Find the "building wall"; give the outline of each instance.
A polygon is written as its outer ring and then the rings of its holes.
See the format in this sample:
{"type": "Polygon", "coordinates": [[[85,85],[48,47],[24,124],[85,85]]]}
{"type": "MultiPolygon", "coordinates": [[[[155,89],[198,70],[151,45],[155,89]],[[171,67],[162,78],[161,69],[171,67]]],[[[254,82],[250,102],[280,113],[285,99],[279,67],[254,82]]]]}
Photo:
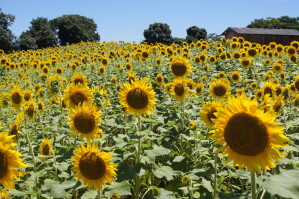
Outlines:
{"type": "Polygon", "coordinates": [[[233,37],[244,37],[245,40],[256,43],[264,44],[268,45],[271,42],[275,42],[279,44],[287,45],[291,44],[289,43],[295,40],[298,41],[299,41],[299,36],[281,35],[269,35],[251,34],[239,34],[231,30],[230,30],[225,34],[225,38],[230,39],[233,37]]]}

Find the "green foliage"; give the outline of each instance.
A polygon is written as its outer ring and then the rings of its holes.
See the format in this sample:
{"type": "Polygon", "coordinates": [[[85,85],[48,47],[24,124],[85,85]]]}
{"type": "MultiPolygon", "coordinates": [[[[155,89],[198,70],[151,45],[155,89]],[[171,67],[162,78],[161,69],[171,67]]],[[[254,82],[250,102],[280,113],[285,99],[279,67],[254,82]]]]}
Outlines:
{"type": "Polygon", "coordinates": [[[10,52],[14,47],[15,37],[10,29],[7,28],[12,25],[16,16],[12,16],[14,15],[3,13],[0,8],[0,49],[4,50],[6,52],[10,52]]]}
{"type": "Polygon", "coordinates": [[[203,28],[200,28],[196,26],[191,26],[193,27],[190,27],[186,30],[187,32],[186,40],[188,43],[195,42],[201,39],[205,40],[207,35],[207,31],[203,28]]]}
{"type": "Polygon", "coordinates": [[[173,39],[171,35],[171,31],[169,25],[165,23],[152,23],[154,24],[150,24],[148,29],[145,29],[143,34],[145,38],[145,40],[144,41],[150,44],[158,42],[156,43],[168,44],[168,45],[172,43],[173,39]]]}
{"type": "Polygon", "coordinates": [[[31,36],[31,37],[35,39],[37,47],[39,48],[43,48],[55,46],[57,45],[57,40],[52,30],[49,22],[47,18],[39,17],[31,21],[31,26],[29,29],[29,33],[31,36]]]}
{"type": "Polygon", "coordinates": [[[63,45],[69,44],[78,43],[82,41],[84,42],[91,41],[98,41],[100,40],[100,36],[97,32],[97,26],[94,22],[93,19],[78,15],[62,15],[64,16],[60,17],[54,19],[50,21],[52,28],[58,36],[60,44],[63,45]]]}
{"type": "Polygon", "coordinates": [[[19,41],[19,48],[20,50],[37,49],[38,47],[36,43],[36,41],[34,37],[33,37],[29,31],[25,31],[24,33],[23,31],[19,38],[18,43],[19,41]]]}
{"type": "Polygon", "coordinates": [[[250,23],[247,27],[248,28],[264,28],[283,29],[295,29],[299,30],[299,17],[292,17],[286,16],[282,16],[278,18],[267,17],[266,19],[262,18],[260,19],[256,19],[250,23]]]}

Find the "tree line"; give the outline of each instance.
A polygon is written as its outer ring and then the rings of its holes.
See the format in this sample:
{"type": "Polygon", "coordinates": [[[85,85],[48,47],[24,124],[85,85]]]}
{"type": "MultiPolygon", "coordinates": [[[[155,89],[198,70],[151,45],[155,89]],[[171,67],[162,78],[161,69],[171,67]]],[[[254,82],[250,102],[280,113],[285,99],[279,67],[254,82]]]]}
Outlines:
{"type": "MultiPolygon", "coordinates": [[[[37,49],[62,45],[72,44],[74,43],[92,41],[100,41],[100,36],[97,31],[97,26],[93,19],[78,15],[65,15],[49,20],[43,17],[39,17],[31,21],[29,29],[21,33],[21,35],[17,38],[9,28],[13,23],[15,19],[14,15],[3,13],[0,7],[0,48],[6,52],[10,52],[13,50],[20,50],[37,49]]],[[[184,42],[190,43],[195,42],[201,39],[212,41],[220,40],[220,35],[213,33],[207,34],[206,29],[195,26],[191,26],[186,31],[188,35],[184,38],[173,37],[171,34],[171,30],[168,24],[164,23],[154,23],[149,25],[148,29],[144,30],[143,35],[145,39],[141,42],[152,43],[158,43],[169,44],[174,43],[181,44],[184,42]]],[[[299,30],[299,17],[293,17],[283,16],[279,18],[254,19],[247,27],[252,28],[280,28],[295,29],[299,30]]]]}

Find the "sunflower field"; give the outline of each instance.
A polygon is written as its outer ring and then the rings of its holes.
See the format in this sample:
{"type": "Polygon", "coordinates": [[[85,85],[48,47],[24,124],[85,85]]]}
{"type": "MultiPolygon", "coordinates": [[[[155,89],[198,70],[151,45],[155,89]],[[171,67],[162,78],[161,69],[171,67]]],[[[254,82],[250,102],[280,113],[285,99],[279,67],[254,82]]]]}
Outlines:
{"type": "Polygon", "coordinates": [[[299,198],[299,63],[298,58],[299,42],[295,41],[286,46],[272,42],[268,45],[253,43],[235,37],[215,42],[200,41],[184,45],[143,44],[119,42],[90,42],[36,50],[20,51],[8,54],[0,50],[1,103],[0,123],[0,198],[83,198],[112,198],[157,199],[188,198],[299,198]]]}

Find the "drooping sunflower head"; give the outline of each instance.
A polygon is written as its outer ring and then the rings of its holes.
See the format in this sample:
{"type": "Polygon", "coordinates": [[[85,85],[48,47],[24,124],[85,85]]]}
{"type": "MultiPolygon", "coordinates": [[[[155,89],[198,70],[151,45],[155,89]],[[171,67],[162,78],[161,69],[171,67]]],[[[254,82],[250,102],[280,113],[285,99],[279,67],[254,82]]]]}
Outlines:
{"type": "Polygon", "coordinates": [[[23,93],[25,101],[29,101],[30,100],[32,96],[32,92],[29,90],[25,90],[23,93]]]}
{"type": "Polygon", "coordinates": [[[197,96],[198,94],[198,96],[202,94],[204,90],[204,86],[203,83],[197,83],[195,88],[196,94],[197,96]]]}
{"type": "Polygon", "coordinates": [[[31,119],[34,119],[35,114],[36,110],[36,105],[34,101],[33,100],[29,100],[29,101],[25,103],[25,109],[26,115],[29,119],[33,120],[31,119]]]}
{"type": "Polygon", "coordinates": [[[173,86],[172,87],[171,92],[175,99],[180,102],[183,102],[186,97],[186,95],[187,95],[189,91],[189,87],[187,86],[187,82],[185,80],[179,79],[175,79],[172,83],[173,86]]]}
{"type": "MultiPolygon", "coordinates": [[[[52,141],[46,138],[47,139],[43,139],[40,145],[39,150],[40,154],[44,156],[51,156],[52,152],[53,154],[52,141]]],[[[43,160],[46,160],[46,158],[43,158],[43,160]]]]}
{"type": "Polygon", "coordinates": [[[83,84],[81,85],[87,86],[87,79],[85,75],[81,73],[77,73],[73,75],[71,79],[71,83],[75,85],[79,84],[83,84]]]}
{"type": "Polygon", "coordinates": [[[229,96],[230,85],[228,80],[226,79],[218,79],[214,81],[210,84],[210,85],[209,89],[212,96],[212,97],[217,98],[225,98],[228,94],[229,96]]]}
{"type": "Polygon", "coordinates": [[[201,114],[200,117],[201,119],[207,127],[208,126],[213,127],[214,125],[214,119],[216,119],[216,115],[215,114],[219,108],[220,108],[225,105],[221,102],[217,101],[211,101],[213,102],[208,102],[204,104],[201,110],[201,114]]]}
{"type": "Polygon", "coordinates": [[[10,99],[11,103],[16,109],[20,109],[21,106],[23,102],[23,93],[19,87],[15,86],[14,86],[10,93],[10,99]]]}
{"type": "Polygon", "coordinates": [[[170,64],[170,69],[173,75],[177,78],[181,77],[185,77],[189,75],[191,71],[191,66],[186,58],[177,56],[173,56],[175,57],[172,57],[172,60],[170,64]]]}
{"type": "Polygon", "coordinates": [[[81,84],[77,84],[77,85],[72,84],[65,90],[64,95],[64,100],[68,108],[74,108],[84,102],[91,103],[93,99],[93,91],[86,86],[85,86],[81,84]]]}
{"type": "Polygon", "coordinates": [[[150,82],[148,78],[144,78],[144,79],[132,81],[132,83],[131,84],[125,83],[123,87],[120,92],[120,103],[125,107],[127,112],[136,115],[150,114],[152,113],[154,109],[154,105],[156,100],[154,96],[155,96],[155,92],[153,91],[152,87],[149,82],[150,82]]]}
{"type": "Polygon", "coordinates": [[[241,76],[239,72],[237,71],[233,71],[230,76],[231,80],[234,82],[239,82],[241,80],[241,76]]]}
{"type": "Polygon", "coordinates": [[[83,102],[82,105],[77,106],[75,109],[71,109],[71,112],[69,116],[69,121],[68,125],[70,126],[72,131],[75,135],[78,133],[81,140],[85,138],[86,138],[88,142],[91,142],[93,138],[95,138],[99,137],[102,133],[102,131],[98,126],[102,121],[99,117],[101,114],[101,112],[97,110],[97,108],[94,104],[83,102]]]}
{"type": "Polygon", "coordinates": [[[269,94],[270,97],[273,98],[277,95],[276,94],[275,89],[276,91],[275,84],[271,82],[266,81],[268,82],[265,82],[264,86],[262,87],[263,91],[263,95],[269,94]]]}
{"type": "Polygon", "coordinates": [[[227,162],[233,161],[235,166],[248,168],[249,171],[256,171],[260,173],[260,168],[268,170],[275,167],[274,161],[278,162],[281,157],[280,152],[275,148],[285,146],[289,139],[283,134],[283,128],[280,124],[275,122],[276,114],[272,111],[263,112],[265,111],[258,108],[258,104],[256,100],[247,98],[243,95],[236,97],[230,97],[228,100],[228,105],[219,109],[216,115],[214,130],[210,132],[214,134],[210,138],[218,140],[215,143],[223,145],[216,151],[218,152],[223,151],[223,156],[227,156],[227,162]]]}
{"type": "Polygon", "coordinates": [[[111,158],[112,158],[111,153],[101,152],[100,151],[97,146],[88,145],[87,147],[82,145],[77,148],[72,157],[73,165],[74,163],[73,170],[75,173],[75,179],[82,180],[85,186],[91,189],[100,190],[103,188],[105,182],[110,184],[114,181],[114,177],[118,174],[116,174],[117,169],[116,168],[116,164],[110,162],[111,158]]]}

